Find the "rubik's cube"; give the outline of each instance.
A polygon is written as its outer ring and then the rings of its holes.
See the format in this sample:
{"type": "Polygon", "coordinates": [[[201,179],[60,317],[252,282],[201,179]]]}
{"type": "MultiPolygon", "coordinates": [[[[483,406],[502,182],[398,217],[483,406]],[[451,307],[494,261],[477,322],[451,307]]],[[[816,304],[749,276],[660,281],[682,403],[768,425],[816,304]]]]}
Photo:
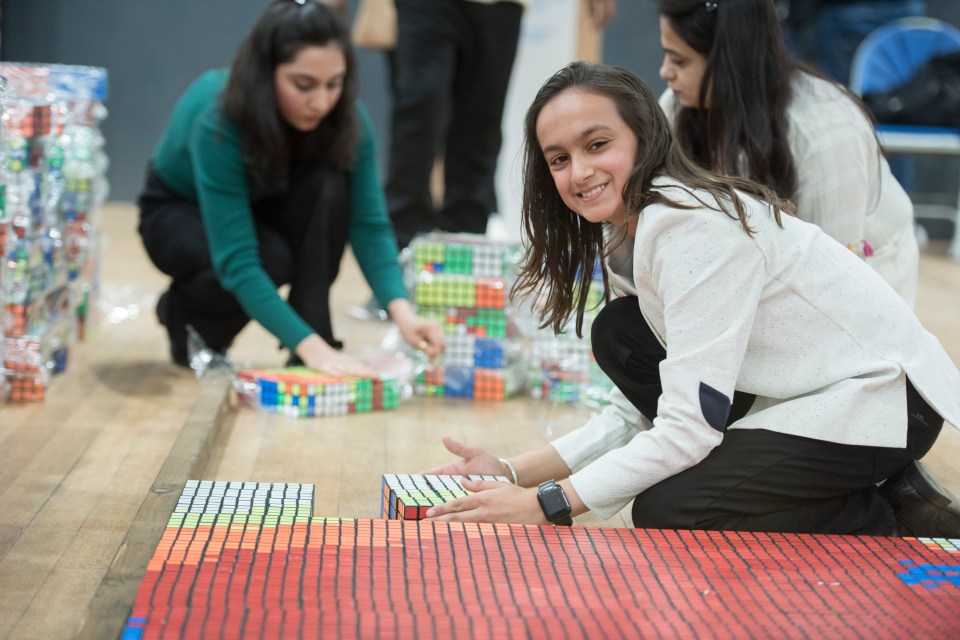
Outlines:
{"type": "Polygon", "coordinates": [[[483,309],[503,309],[506,305],[508,281],[502,277],[482,277],[445,273],[435,273],[424,271],[417,277],[414,288],[414,299],[417,304],[424,307],[459,307],[483,309]]]}
{"type": "Polygon", "coordinates": [[[592,359],[590,345],[588,339],[577,339],[575,335],[565,334],[554,336],[551,331],[540,331],[533,337],[531,351],[531,368],[532,372],[531,393],[532,397],[545,399],[559,403],[577,403],[588,380],[588,372],[592,359]]]}
{"type": "Polygon", "coordinates": [[[414,390],[422,395],[472,398],[480,400],[502,400],[520,389],[524,382],[519,333],[512,319],[513,314],[509,307],[509,292],[519,254],[518,245],[490,241],[484,237],[464,234],[429,234],[412,242],[411,278],[415,301],[420,316],[438,321],[444,330],[447,346],[440,360],[417,378],[414,390]]]}
{"type": "Polygon", "coordinates": [[[2,368],[5,373],[0,379],[3,383],[2,387],[3,397],[6,401],[14,403],[44,401],[49,378],[49,369],[44,365],[45,360],[40,339],[36,337],[8,337],[3,340],[2,348],[3,354],[2,368]]]}
{"type": "Polygon", "coordinates": [[[469,398],[487,401],[498,401],[507,399],[522,389],[524,382],[523,367],[514,366],[504,369],[488,369],[469,367],[450,367],[439,365],[434,365],[416,377],[414,388],[417,395],[469,398]]]}
{"type": "MultiPolygon", "coordinates": [[[[394,520],[420,520],[426,517],[426,512],[432,507],[465,496],[469,493],[461,484],[462,476],[448,475],[414,475],[384,474],[382,480],[381,517],[394,520]]],[[[509,482],[505,476],[470,475],[467,479],[509,482]]]]}
{"type": "Polygon", "coordinates": [[[334,376],[303,367],[292,367],[281,369],[259,370],[245,370],[238,373],[234,386],[242,402],[246,404],[291,417],[335,416],[375,411],[397,409],[400,397],[400,385],[396,378],[365,378],[350,376],[334,376]]]}
{"type": "Polygon", "coordinates": [[[420,306],[419,313],[422,317],[439,322],[446,335],[466,334],[479,337],[496,338],[514,337],[516,332],[512,323],[508,321],[508,315],[505,309],[472,308],[452,307],[424,307],[420,306]]]}
{"type": "Polygon", "coordinates": [[[73,327],[73,317],[71,313],[71,288],[63,284],[19,305],[5,304],[0,311],[0,369],[2,373],[2,392],[0,399],[13,403],[22,402],[44,402],[50,375],[66,370],[73,327]]]}
{"type": "Polygon", "coordinates": [[[556,336],[551,328],[539,329],[534,331],[530,341],[529,374],[528,378],[531,396],[557,403],[579,403],[595,406],[606,403],[606,397],[613,385],[597,364],[593,356],[589,338],[592,323],[603,304],[603,292],[601,283],[594,279],[588,294],[583,330],[584,338],[577,338],[572,321],[563,333],[556,336]]]}
{"type": "Polygon", "coordinates": [[[519,245],[492,241],[481,235],[465,234],[447,234],[433,233],[415,239],[411,246],[413,257],[411,267],[414,273],[422,272],[469,275],[480,277],[502,277],[511,275],[518,258],[519,245]]]}

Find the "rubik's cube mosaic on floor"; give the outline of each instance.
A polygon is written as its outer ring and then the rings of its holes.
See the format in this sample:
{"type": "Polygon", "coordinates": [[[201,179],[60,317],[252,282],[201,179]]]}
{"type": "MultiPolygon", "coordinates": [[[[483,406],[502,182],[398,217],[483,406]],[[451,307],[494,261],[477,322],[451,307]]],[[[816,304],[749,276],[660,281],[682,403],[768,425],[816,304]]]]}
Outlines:
{"type": "Polygon", "coordinates": [[[568,638],[624,637],[887,638],[952,638],[960,627],[960,540],[948,540],[579,527],[548,527],[312,517],[311,485],[191,482],[187,486],[141,582],[123,638],[568,638]]]}
{"type": "Polygon", "coordinates": [[[245,404],[291,417],[333,416],[396,409],[400,400],[400,385],[398,380],[393,378],[362,378],[350,376],[333,376],[303,367],[291,367],[283,369],[251,370],[240,371],[235,378],[234,387],[240,400],[245,404]]]}

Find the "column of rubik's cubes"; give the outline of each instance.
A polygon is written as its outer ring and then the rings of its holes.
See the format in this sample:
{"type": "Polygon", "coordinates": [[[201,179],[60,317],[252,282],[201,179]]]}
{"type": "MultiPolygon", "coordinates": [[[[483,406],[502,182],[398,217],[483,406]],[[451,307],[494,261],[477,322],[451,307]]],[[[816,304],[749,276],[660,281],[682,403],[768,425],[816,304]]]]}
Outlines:
{"type": "Polygon", "coordinates": [[[596,273],[589,290],[583,328],[583,338],[578,338],[572,321],[561,335],[554,335],[552,328],[536,329],[531,338],[528,376],[532,396],[559,403],[580,403],[594,406],[605,403],[606,397],[613,385],[595,362],[590,344],[590,333],[593,321],[604,304],[602,281],[596,273]]]}
{"type": "Polygon", "coordinates": [[[4,104],[0,172],[0,349],[3,363],[0,398],[15,402],[43,400],[50,373],[64,370],[71,342],[84,337],[93,306],[89,301],[96,288],[96,232],[93,220],[106,195],[106,159],[99,122],[105,112],[102,103],[106,96],[106,71],[101,68],[1,63],[0,75],[5,81],[6,100],[4,104]]]}
{"type": "Polygon", "coordinates": [[[333,376],[302,367],[293,367],[284,369],[264,370],[245,370],[238,373],[235,382],[235,387],[242,402],[289,417],[335,416],[383,410],[392,410],[398,406],[400,398],[400,382],[394,378],[363,378],[348,376],[333,376]]]}
{"type": "Polygon", "coordinates": [[[421,395],[462,397],[483,400],[503,400],[523,386],[523,367],[517,333],[507,309],[510,285],[517,252],[517,246],[489,241],[480,236],[432,234],[418,239],[411,245],[412,255],[411,267],[414,297],[420,315],[439,321],[446,335],[446,347],[441,358],[417,378],[414,390],[421,395]]]}
{"type": "MultiPolygon", "coordinates": [[[[450,475],[424,475],[384,474],[382,480],[381,518],[398,520],[420,520],[426,517],[426,513],[431,507],[465,496],[469,493],[461,484],[462,476],[450,475]]],[[[467,479],[509,482],[507,478],[503,476],[470,475],[467,479]]]]}

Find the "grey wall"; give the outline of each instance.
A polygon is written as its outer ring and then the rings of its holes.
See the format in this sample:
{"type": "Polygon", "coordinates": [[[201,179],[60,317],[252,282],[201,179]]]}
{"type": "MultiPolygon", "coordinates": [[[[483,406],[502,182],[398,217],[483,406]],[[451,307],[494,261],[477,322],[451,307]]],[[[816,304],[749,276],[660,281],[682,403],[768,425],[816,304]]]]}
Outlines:
{"type": "Polygon", "coordinates": [[[8,60],[103,66],[109,71],[108,117],[103,126],[111,166],[108,175],[111,185],[111,199],[129,200],[135,197],[141,185],[147,158],[179,93],[206,68],[228,65],[237,46],[266,3],[262,0],[6,0],[2,12],[2,58],[8,60]]]}
{"type": "MultiPolygon", "coordinates": [[[[133,200],[140,189],[145,163],[178,94],[203,70],[229,64],[238,45],[268,0],[0,0],[0,56],[3,60],[104,66],[110,73],[109,117],[103,125],[110,161],[111,199],[133,200]]],[[[656,75],[661,56],[654,0],[618,0],[617,18],[607,30],[605,37],[605,61],[632,68],[658,91],[665,86],[656,75]]],[[[388,132],[387,112],[389,105],[384,55],[377,52],[359,51],[361,94],[371,111],[382,142],[388,132]]],[[[929,0],[930,14],[960,26],[960,4],[953,0],[929,0]]]]}

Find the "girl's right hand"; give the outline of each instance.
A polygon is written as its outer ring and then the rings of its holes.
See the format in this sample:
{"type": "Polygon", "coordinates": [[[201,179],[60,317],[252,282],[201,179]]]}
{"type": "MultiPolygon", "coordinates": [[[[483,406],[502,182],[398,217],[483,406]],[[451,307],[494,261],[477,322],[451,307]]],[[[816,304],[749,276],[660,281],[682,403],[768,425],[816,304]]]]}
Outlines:
{"type": "Polygon", "coordinates": [[[296,353],[307,367],[334,375],[349,375],[365,377],[372,377],[376,374],[370,367],[334,349],[317,334],[312,334],[302,340],[296,348],[296,353]]]}
{"type": "Polygon", "coordinates": [[[461,458],[457,461],[445,464],[429,470],[421,472],[421,475],[458,475],[462,476],[481,475],[511,475],[498,458],[477,447],[470,447],[456,441],[445,435],[443,442],[448,451],[461,458]]]}

